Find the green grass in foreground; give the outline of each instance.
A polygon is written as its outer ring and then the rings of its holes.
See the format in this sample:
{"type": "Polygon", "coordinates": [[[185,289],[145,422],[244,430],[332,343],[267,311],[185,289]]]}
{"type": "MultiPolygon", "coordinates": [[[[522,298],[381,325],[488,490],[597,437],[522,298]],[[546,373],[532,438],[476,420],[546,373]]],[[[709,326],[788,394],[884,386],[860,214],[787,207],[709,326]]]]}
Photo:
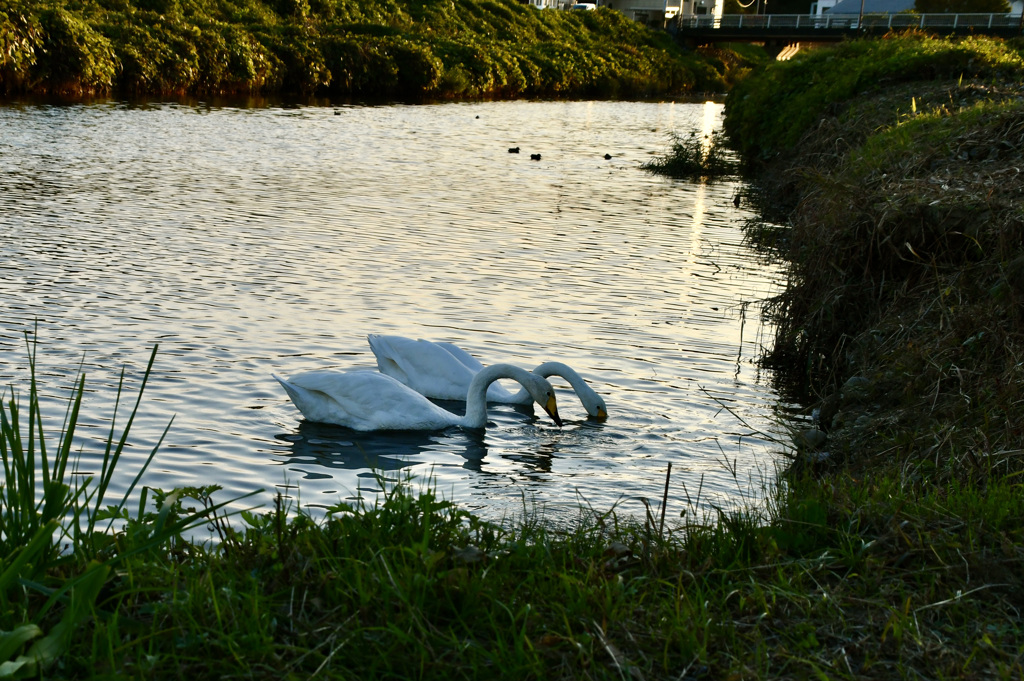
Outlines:
{"type": "MultiPolygon", "coordinates": [[[[983,493],[961,486],[926,490],[894,477],[869,480],[835,477],[826,487],[808,479],[788,481],[769,501],[765,516],[752,512],[701,518],[671,499],[665,530],[657,518],[642,524],[588,511],[570,529],[555,529],[532,517],[504,527],[486,523],[439,497],[428,487],[415,494],[407,481],[389,481],[386,494],[372,506],[337,505],[323,521],[289,508],[282,499],[266,514],[245,513],[231,525],[211,498],[214,488],[151,492],[156,506],[127,515],[125,501],[105,515],[124,520],[123,528],[109,533],[53,531],[55,520],[84,507],[93,483],[65,497],[59,512],[33,501],[54,484],[54,473],[35,478],[16,462],[30,440],[41,455],[40,418],[22,420],[13,400],[5,410],[3,458],[8,477],[0,499],[5,520],[14,514],[43,528],[20,550],[6,528],[0,539],[0,678],[36,677],[44,666],[46,678],[371,678],[518,679],[587,678],[628,679],[766,678],[1019,678],[1024,672],[1023,567],[1024,500],[1019,483],[992,483],[983,493]],[[221,537],[216,547],[181,540],[183,531],[207,521],[221,537]],[[72,551],[56,552],[57,542],[70,542],[72,551]]],[[[73,431],[76,408],[64,431],[73,431]]]]}
{"type": "MultiPolygon", "coordinates": [[[[211,504],[200,513],[179,513],[171,520],[166,509],[145,516],[148,522],[136,526],[130,546],[122,546],[111,529],[114,518],[128,518],[127,501],[157,451],[153,449],[121,499],[113,503],[105,496],[117,467],[157,352],[154,347],[137,401],[120,436],[111,427],[98,476],[70,483],[71,448],[85,387],[85,377],[80,375],[70,400],[65,422],[56,450],[47,450],[35,376],[35,345],[29,345],[29,360],[31,372],[27,414],[14,393],[6,404],[0,404],[0,454],[4,474],[0,482],[0,584],[0,679],[35,677],[58,660],[76,641],[79,627],[94,616],[96,602],[114,571],[140,554],[152,552],[179,538],[181,533],[204,523],[207,515],[223,507],[211,504]]],[[[142,494],[139,511],[141,516],[148,495],[142,494]]]]}

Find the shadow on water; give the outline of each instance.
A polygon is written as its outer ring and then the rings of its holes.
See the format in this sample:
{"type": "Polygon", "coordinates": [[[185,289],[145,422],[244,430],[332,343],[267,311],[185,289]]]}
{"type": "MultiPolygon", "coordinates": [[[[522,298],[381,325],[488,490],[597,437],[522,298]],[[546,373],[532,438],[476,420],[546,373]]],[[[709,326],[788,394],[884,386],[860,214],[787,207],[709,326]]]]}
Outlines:
{"type": "MultiPolygon", "coordinates": [[[[329,424],[301,421],[296,432],[276,435],[276,439],[289,445],[283,453],[288,458],[281,463],[329,469],[395,471],[423,463],[411,457],[440,449],[463,454],[469,468],[477,468],[488,451],[482,434],[452,429],[441,431],[378,431],[364,432],[329,424]]],[[[328,472],[318,473],[304,471],[308,478],[332,477],[328,472]]]]}
{"type": "MultiPolygon", "coordinates": [[[[296,468],[307,479],[326,479],[334,477],[329,470],[367,471],[372,470],[379,472],[397,471],[424,463],[418,456],[443,451],[464,458],[463,469],[485,472],[485,459],[488,453],[488,433],[455,427],[436,431],[358,431],[336,425],[302,420],[294,432],[277,434],[274,438],[288,446],[278,452],[284,456],[279,462],[296,468]]],[[[556,455],[562,437],[574,439],[573,432],[578,429],[589,431],[600,428],[604,425],[588,419],[580,422],[566,421],[567,429],[557,431],[558,437],[538,439],[539,432],[528,427],[529,436],[519,428],[492,430],[489,437],[498,437],[506,444],[515,444],[520,453],[502,457],[509,460],[520,461],[529,468],[551,472],[551,457],[556,455]]],[[[529,405],[502,405],[499,420],[507,426],[510,418],[524,426],[544,422],[529,405]]],[[[465,404],[460,402],[436,401],[440,406],[456,413],[464,412],[465,404]]]]}

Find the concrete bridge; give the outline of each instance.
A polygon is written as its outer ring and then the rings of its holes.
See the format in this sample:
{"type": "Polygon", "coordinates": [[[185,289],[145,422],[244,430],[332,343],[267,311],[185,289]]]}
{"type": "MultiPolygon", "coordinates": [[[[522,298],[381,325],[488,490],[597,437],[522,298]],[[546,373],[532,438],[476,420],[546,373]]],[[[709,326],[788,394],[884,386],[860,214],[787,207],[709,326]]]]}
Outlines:
{"type": "Polygon", "coordinates": [[[989,35],[1007,38],[1021,36],[1023,32],[1022,15],[1003,13],[981,14],[911,14],[907,13],[863,14],[824,14],[817,15],[766,14],[760,15],[727,14],[717,17],[710,15],[693,15],[677,18],[675,28],[678,40],[693,44],[716,42],[764,42],[775,46],[800,42],[837,42],[847,37],[883,34],[893,30],[918,29],[941,35],[989,35]]]}

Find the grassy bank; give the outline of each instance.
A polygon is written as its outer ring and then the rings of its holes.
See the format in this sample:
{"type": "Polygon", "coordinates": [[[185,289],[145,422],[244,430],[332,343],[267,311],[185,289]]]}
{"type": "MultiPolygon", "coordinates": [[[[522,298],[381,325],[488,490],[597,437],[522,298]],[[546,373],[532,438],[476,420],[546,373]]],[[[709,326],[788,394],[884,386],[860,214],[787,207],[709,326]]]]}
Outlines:
{"type": "Polygon", "coordinates": [[[846,45],[777,67],[737,88],[726,107],[726,130],[749,160],[766,168],[761,186],[775,204],[789,206],[789,227],[778,247],[791,264],[789,289],[773,302],[772,313],[780,324],[770,360],[795,385],[822,401],[822,429],[833,429],[833,455],[872,468],[878,456],[911,462],[916,475],[934,482],[1015,479],[1024,471],[1024,425],[1019,393],[1024,349],[1021,266],[1024,261],[1024,182],[1019,169],[1024,146],[1024,61],[1018,44],[986,39],[951,41],[912,35],[846,45]],[[778,121],[755,115],[762,106],[774,106],[786,114],[778,121]]]}
{"type": "MultiPolygon", "coordinates": [[[[797,454],[785,477],[791,486],[772,522],[783,522],[800,509],[815,509],[840,544],[907,551],[902,556],[864,562],[820,592],[836,606],[833,644],[860,652],[850,660],[875,659],[871,669],[819,657],[813,670],[831,678],[1017,678],[1024,658],[1024,536],[1008,528],[1020,525],[1024,484],[1024,306],[1024,183],[1019,162],[1024,155],[1024,43],[985,39],[949,40],[906,33],[806,52],[788,63],[773,63],[738,84],[726,101],[724,131],[755,179],[749,197],[771,222],[751,221],[746,232],[752,244],[788,262],[788,285],[766,307],[777,331],[766,361],[781,389],[813,407],[814,426],[796,434],[797,454]],[[888,654],[901,617],[912,627],[914,643],[895,657],[888,654]],[[879,630],[879,611],[857,605],[872,600],[894,614],[879,630]],[[980,656],[994,662],[989,668],[971,666],[980,656]],[[872,586],[855,597],[857,581],[872,586]],[[928,611],[931,628],[918,618],[928,611]]],[[[706,150],[676,145],[674,162],[651,168],[697,178],[706,150]]],[[[823,651],[825,638],[817,628],[811,649],[823,651]]],[[[801,616],[816,620],[809,607],[801,616]]]]}
{"type": "MultiPolygon", "coordinates": [[[[784,230],[752,227],[749,234],[790,262],[788,288],[768,305],[778,330],[768,360],[782,384],[817,406],[817,423],[796,471],[812,471],[831,495],[829,514],[854,513],[863,487],[887,486],[894,506],[908,508],[926,499],[933,510],[961,508],[952,514],[964,522],[937,529],[930,512],[908,519],[900,531],[908,546],[967,541],[976,530],[989,535],[981,546],[1008,559],[1011,569],[984,576],[974,572],[958,593],[1012,585],[1001,600],[1013,613],[979,619],[988,629],[1010,632],[1008,653],[1018,667],[1024,647],[1019,574],[1024,573],[1024,545],[1019,534],[1003,534],[988,510],[1019,517],[1024,471],[1024,403],[1021,398],[1024,345],[1024,181],[1019,160],[1024,156],[1024,43],[984,39],[942,40],[916,34],[846,44],[767,69],[739,85],[727,100],[725,126],[733,144],[757,172],[758,197],[785,225],[784,230]]],[[[918,564],[920,575],[948,573],[953,563],[936,553],[918,564]]]]}
{"type": "Polygon", "coordinates": [[[154,95],[278,94],[421,99],[558,96],[637,97],[723,90],[734,75],[748,69],[750,60],[731,50],[682,51],[664,32],[652,31],[614,11],[579,12],[541,11],[512,0],[48,0],[42,2],[0,0],[0,93],[24,93],[154,95]]]}

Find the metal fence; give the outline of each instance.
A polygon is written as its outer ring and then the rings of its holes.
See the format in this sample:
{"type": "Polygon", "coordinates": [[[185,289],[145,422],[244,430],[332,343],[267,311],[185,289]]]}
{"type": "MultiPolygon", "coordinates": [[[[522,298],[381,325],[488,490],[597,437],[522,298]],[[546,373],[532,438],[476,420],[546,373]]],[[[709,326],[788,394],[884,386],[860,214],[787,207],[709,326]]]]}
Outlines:
{"type": "Polygon", "coordinates": [[[756,15],[730,14],[717,17],[710,15],[694,15],[678,18],[678,27],[683,28],[711,28],[790,29],[794,28],[807,29],[898,29],[903,28],[966,29],[1019,28],[1022,24],[1022,15],[1005,13],[935,14],[913,14],[909,13],[889,14],[833,14],[826,13],[818,15],[774,14],[756,15]]]}

